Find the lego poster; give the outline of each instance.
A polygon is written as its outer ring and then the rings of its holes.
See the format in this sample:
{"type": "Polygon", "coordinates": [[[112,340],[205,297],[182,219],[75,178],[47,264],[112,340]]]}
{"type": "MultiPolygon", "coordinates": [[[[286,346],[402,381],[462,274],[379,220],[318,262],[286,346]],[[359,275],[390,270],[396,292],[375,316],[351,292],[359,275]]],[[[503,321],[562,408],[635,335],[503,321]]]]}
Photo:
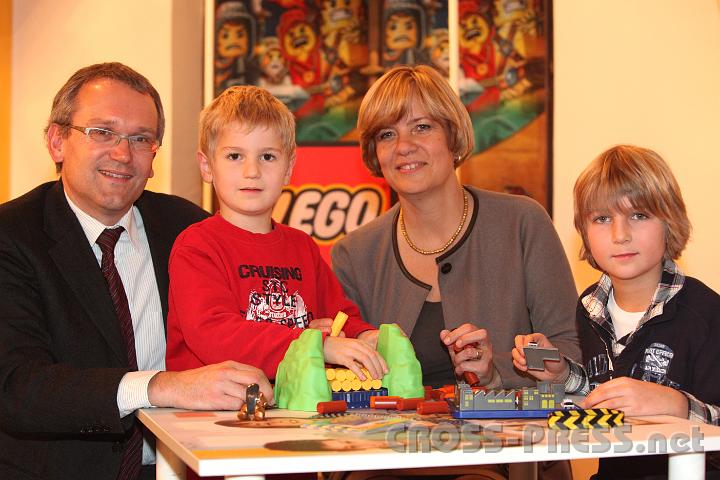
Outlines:
{"type": "Polygon", "coordinates": [[[447,37],[447,2],[420,0],[391,0],[379,1],[357,0],[216,0],[215,17],[214,74],[214,96],[231,85],[254,84],[267,89],[286,104],[297,118],[297,140],[299,144],[323,144],[354,143],[359,138],[355,127],[359,106],[364,94],[376,78],[395,65],[431,63],[431,44],[438,43],[434,36],[447,37]]]}
{"type": "Polygon", "coordinates": [[[215,15],[216,34],[214,90],[216,95],[231,85],[254,84],[267,89],[286,104],[297,118],[297,139],[299,144],[356,141],[355,126],[358,107],[369,83],[379,73],[369,66],[368,23],[368,9],[365,0],[262,0],[218,0],[215,15]]]}
{"type": "Polygon", "coordinates": [[[551,143],[550,90],[550,2],[543,0],[458,0],[459,52],[458,91],[471,116],[475,135],[475,155],[460,168],[462,182],[490,190],[531,196],[549,210],[551,205],[550,191],[551,179],[550,148],[551,143]]]}

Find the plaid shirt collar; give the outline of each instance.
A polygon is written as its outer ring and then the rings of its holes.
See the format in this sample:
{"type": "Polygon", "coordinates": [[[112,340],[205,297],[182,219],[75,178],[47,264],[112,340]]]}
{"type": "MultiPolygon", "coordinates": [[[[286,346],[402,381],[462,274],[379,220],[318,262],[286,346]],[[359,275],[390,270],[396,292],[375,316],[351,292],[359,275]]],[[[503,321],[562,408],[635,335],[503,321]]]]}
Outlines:
{"type": "MultiPolygon", "coordinates": [[[[683,286],[685,277],[673,260],[668,259],[664,262],[661,278],[652,300],[634,332],[630,334],[627,341],[629,342],[635,332],[651,319],[662,314],[666,303],[672,299],[683,286]]],[[[604,272],[594,290],[580,300],[589,315],[590,319],[612,334],[613,338],[613,351],[617,341],[613,325],[608,312],[607,305],[612,285],[610,277],[604,272]]]]}

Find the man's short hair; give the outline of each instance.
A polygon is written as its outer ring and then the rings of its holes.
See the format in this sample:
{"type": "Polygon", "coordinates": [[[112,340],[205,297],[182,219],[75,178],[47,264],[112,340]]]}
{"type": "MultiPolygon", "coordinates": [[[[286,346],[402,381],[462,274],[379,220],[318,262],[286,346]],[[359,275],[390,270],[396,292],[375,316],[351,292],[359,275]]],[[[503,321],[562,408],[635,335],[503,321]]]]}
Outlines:
{"type": "Polygon", "coordinates": [[[629,209],[645,211],[664,222],[666,243],[665,258],[677,259],[685,248],[690,235],[691,227],[679,186],[669,167],[659,154],[649,149],[631,145],[617,145],[605,151],[592,161],[577,179],[574,188],[574,226],[582,237],[583,245],[580,252],[580,259],[587,260],[595,269],[600,269],[590,251],[587,233],[587,226],[593,214],[599,211],[615,211],[627,213],[629,209]]]}
{"type": "Polygon", "coordinates": [[[357,125],[360,132],[360,140],[363,162],[374,176],[383,177],[377,157],[375,137],[380,130],[394,124],[406,116],[410,108],[410,100],[417,99],[430,117],[441,124],[446,134],[448,145],[454,160],[454,166],[458,167],[471,155],[474,145],[474,135],[471,121],[468,112],[458,96],[451,88],[447,81],[434,68],[425,65],[413,66],[399,66],[390,70],[374,83],[367,92],[360,107],[357,125]]]}
{"type": "Polygon", "coordinates": [[[209,160],[213,158],[217,140],[223,128],[235,121],[249,130],[259,127],[272,128],[280,134],[283,152],[290,158],[294,156],[296,147],[295,136],[295,119],[293,115],[283,103],[266,90],[255,86],[246,85],[229,87],[216,98],[201,112],[199,132],[199,147],[209,160]]]}
{"type": "MultiPolygon", "coordinates": [[[[54,98],[49,119],[44,131],[46,137],[50,125],[57,124],[63,127],[63,134],[67,134],[76,108],[76,97],[83,86],[95,80],[106,78],[120,82],[140,93],[150,95],[155,105],[157,113],[157,138],[160,145],[164,134],[165,122],[164,111],[159,94],[147,78],[124,64],[117,62],[95,64],[85,67],[75,72],[57,93],[54,98]]],[[[63,165],[59,163],[56,168],[59,173],[63,165]]]]}

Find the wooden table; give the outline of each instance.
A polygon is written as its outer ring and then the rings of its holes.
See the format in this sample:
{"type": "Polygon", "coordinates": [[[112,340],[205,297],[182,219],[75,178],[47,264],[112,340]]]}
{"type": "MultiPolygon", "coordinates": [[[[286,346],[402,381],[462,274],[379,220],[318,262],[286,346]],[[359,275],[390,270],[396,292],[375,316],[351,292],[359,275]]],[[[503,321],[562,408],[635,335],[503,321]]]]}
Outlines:
{"type": "MultiPolygon", "coordinates": [[[[344,471],[402,468],[445,467],[504,463],[523,464],[530,468],[518,469],[532,476],[534,470],[530,462],[641,455],[651,452],[669,454],[669,475],[671,479],[704,478],[705,451],[720,451],[720,427],[696,424],[675,417],[661,416],[630,419],[631,425],[608,431],[597,430],[553,431],[544,427],[544,421],[475,421],[471,423],[486,427],[490,424],[502,429],[504,437],[519,440],[517,445],[501,447],[496,443],[480,447],[472,442],[457,445],[451,434],[459,428],[477,429],[477,426],[441,426],[434,429],[419,427],[417,438],[435,440],[431,444],[443,450],[456,446],[455,450],[408,451],[407,444],[390,438],[390,444],[382,440],[386,435],[362,436],[303,428],[239,428],[226,425],[236,420],[235,412],[195,412],[171,409],[142,409],[137,416],[157,438],[157,480],[185,478],[186,465],[202,476],[223,476],[227,478],[262,478],[265,474],[344,471]],[[267,449],[265,445],[284,440],[335,440],[334,451],[292,451],[267,449]],[[359,444],[364,449],[343,451],[339,449],[359,444]],[[450,440],[443,442],[442,431],[450,432],[450,440]],[[368,438],[378,438],[380,443],[368,443],[368,438]]],[[[311,413],[270,410],[267,417],[284,417],[307,418],[311,413]]],[[[423,450],[422,443],[414,442],[417,450],[423,450]]]]}

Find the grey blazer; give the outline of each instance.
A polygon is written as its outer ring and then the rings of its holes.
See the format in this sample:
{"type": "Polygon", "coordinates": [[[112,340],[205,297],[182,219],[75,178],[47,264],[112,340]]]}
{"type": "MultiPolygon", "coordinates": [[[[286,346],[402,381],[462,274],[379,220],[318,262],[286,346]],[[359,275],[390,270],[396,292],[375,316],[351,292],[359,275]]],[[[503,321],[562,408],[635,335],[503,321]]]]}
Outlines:
{"type": "MultiPolygon", "coordinates": [[[[575,320],[576,289],[565,253],[548,215],[538,203],[528,198],[484,191],[471,187],[465,187],[472,196],[474,208],[468,229],[457,244],[437,259],[439,280],[445,326],[450,330],[467,322],[488,330],[493,346],[495,366],[506,388],[534,384],[533,380],[513,369],[511,357],[515,334],[541,332],[568,357],[577,360],[580,356],[575,320]]],[[[383,323],[397,323],[410,336],[431,287],[410,275],[401,262],[397,246],[397,223],[399,204],[370,223],[352,232],[336,244],[331,252],[333,267],[349,298],[359,305],[364,320],[376,326],[383,323]]]]}

